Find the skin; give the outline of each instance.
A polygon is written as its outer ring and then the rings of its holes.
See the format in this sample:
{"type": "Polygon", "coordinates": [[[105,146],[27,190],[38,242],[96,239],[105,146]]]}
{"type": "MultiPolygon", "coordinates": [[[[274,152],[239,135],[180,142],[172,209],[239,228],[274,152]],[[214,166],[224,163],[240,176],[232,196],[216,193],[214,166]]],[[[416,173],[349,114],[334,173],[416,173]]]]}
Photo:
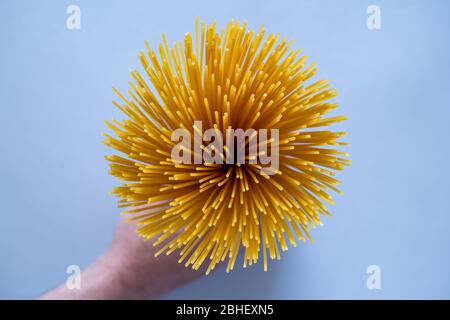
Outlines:
{"type": "Polygon", "coordinates": [[[119,221],[116,227],[114,238],[111,245],[102,256],[84,270],[81,274],[81,288],[70,290],[65,283],[40,297],[40,299],[49,300],[82,299],[155,299],[179,286],[192,280],[204,274],[203,270],[195,271],[178,263],[178,256],[176,252],[168,256],[163,253],[155,259],[154,254],[157,250],[150,241],[145,241],[136,235],[134,226],[131,222],[119,221]]]}

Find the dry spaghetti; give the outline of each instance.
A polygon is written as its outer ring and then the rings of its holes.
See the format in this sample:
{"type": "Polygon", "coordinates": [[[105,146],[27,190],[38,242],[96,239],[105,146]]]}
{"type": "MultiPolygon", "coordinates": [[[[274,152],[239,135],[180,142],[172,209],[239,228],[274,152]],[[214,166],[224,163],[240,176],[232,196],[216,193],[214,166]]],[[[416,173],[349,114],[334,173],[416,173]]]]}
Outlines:
{"type": "Polygon", "coordinates": [[[251,265],[262,255],[266,271],[268,257],[280,259],[280,252],[288,249],[288,243],[296,247],[296,239],[310,238],[308,229],[320,223],[320,215],[329,213],[324,203],[333,203],[328,191],[339,192],[333,170],[341,170],[348,163],[347,154],[332,148],[346,144],[337,140],[345,134],[320,128],[344,120],[344,116],[325,117],[338,103],[328,101],[337,95],[325,80],[305,84],[317,72],[314,64],[306,66],[306,57],[300,55],[300,50],[290,51],[291,43],[271,33],[266,36],[263,27],[257,32],[247,30],[247,25],[231,20],[225,29],[217,31],[215,23],[208,25],[196,22],[195,39],[187,32],[183,40],[170,47],[165,36],[156,53],[146,42],[146,53],[140,52],[140,61],[151,84],[137,71],[130,72],[133,79],[127,98],[114,89],[122,102],[112,102],[127,116],[127,120],[106,122],[116,136],[106,135],[105,144],[125,154],[107,156],[112,175],[124,181],[123,185],[114,188],[112,193],[119,198],[119,207],[128,207],[127,213],[138,224],[138,234],[147,239],[155,239],[154,245],[159,247],[157,254],[179,251],[180,261],[197,269],[206,263],[207,274],[220,262],[228,258],[226,272],[233,268],[240,249],[244,247],[244,267],[251,265]],[[175,143],[171,139],[171,132],[179,127],[194,131],[193,124],[196,119],[223,132],[228,128],[279,128],[279,168],[274,176],[260,174],[261,164],[175,164],[170,155],[175,143]]]}

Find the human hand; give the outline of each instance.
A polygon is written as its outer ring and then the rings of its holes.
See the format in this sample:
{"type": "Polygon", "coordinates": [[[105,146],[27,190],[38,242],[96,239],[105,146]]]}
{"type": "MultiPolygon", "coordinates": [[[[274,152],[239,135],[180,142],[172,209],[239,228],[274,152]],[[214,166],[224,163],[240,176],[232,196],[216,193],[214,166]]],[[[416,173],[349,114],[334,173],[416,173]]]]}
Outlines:
{"type": "Polygon", "coordinates": [[[154,255],[157,250],[151,241],[145,241],[135,233],[136,226],[130,222],[119,221],[116,226],[114,238],[111,245],[104,254],[81,274],[81,289],[70,289],[64,284],[40,297],[42,299],[148,299],[157,298],[183,284],[200,276],[203,272],[192,270],[177,262],[179,257],[175,251],[170,255],[162,254],[155,259],[154,255]]]}

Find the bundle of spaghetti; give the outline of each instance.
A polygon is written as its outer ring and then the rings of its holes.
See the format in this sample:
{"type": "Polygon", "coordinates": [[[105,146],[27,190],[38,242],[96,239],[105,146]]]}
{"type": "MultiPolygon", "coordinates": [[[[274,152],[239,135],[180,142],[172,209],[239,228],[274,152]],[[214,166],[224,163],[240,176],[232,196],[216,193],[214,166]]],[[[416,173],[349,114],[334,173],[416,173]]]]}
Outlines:
{"type": "MultiPolygon", "coordinates": [[[[244,249],[243,266],[252,265],[262,256],[265,271],[269,259],[280,259],[280,252],[288,249],[288,243],[295,247],[298,240],[310,239],[310,228],[321,224],[320,215],[331,215],[324,203],[333,204],[329,191],[339,192],[334,172],[349,164],[348,155],[334,148],[347,143],[337,141],[346,133],[325,129],[332,124],[344,120],[345,116],[324,116],[339,105],[329,100],[338,95],[326,80],[308,81],[317,72],[314,64],[306,65],[306,56],[300,55],[300,50],[290,50],[292,43],[272,33],[267,35],[263,28],[256,32],[247,29],[247,23],[229,22],[225,29],[216,30],[216,23],[206,24],[195,22],[195,38],[186,32],[183,42],[175,42],[171,48],[165,36],[156,53],[146,42],[146,51],[138,55],[148,80],[135,70],[131,72],[132,81],[126,97],[114,89],[121,101],[112,103],[126,115],[126,120],[106,122],[115,135],[105,134],[105,144],[121,152],[105,157],[110,163],[110,174],[122,180],[123,184],[113,189],[112,193],[119,198],[119,204],[137,225],[138,234],[146,239],[152,239],[159,249],[157,254],[178,252],[179,262],[198,270],[204,264],[207,274],[222,261],[227,260],[226,272],[232,270],[240,250],[244,249]],[[261,174],[261,163],[236,165],[207,163],[195,164],[177,164],[171,158],[171,151],[176,143],[171,140],[173,129],[184,128],[195,134],[194,121],[200,120],[205,127],[225,132],[227,128],[279,129],[279,169],[272,175],[261,174]]],[[[274,141],[269,139],[263,143],[270,144],[274,141]]]]}

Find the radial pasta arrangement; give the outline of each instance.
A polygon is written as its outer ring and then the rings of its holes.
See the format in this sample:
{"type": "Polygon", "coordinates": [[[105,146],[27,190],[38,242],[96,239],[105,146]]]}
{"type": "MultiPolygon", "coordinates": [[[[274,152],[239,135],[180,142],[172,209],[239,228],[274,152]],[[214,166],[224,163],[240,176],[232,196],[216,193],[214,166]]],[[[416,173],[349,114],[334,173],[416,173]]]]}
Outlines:
{"type": "Polygon", "coordinates": [[[220,262],[226,260],[228,272],[235,266],[239,251],[243,251],[244,267],[254,264],[261,255],[266,271],[268,257],[279,260],[281,251],[287,250],[289,243],[296,247],[296,241],[310,238],[309,229],[320,223],[320,215],[330,215],[324,203],[333,203],[329,191],[338,192],[334,171],[348,165],[347,154],[335,148],[346,144],[337,140],[346,133],[331,131],[325,127],[343,120],[344,116],[325,116],[338,105],[330,100],[337,95],[326,80],[310,81],[316,71],[314,64],[306,65],[306,57],[300,55],[300,50],[290,50],[291,44],[278,35],[266,34],[263,28],[256,32],[247,29],[247,25],[232,20],[224,29],[217,30],[215,23],[208,25],[196,21],[194,38],[187,32],[183,41],[175,42],[171,48],[164,35],[162,42],[154,52],[146,42],[146,51],[139,55],[146,77],[137,71],[130,72],[133,79],[127,97],[115,90],[121,102],[113,102],[126,116],[126,120],[106,122],[114,135],[105,134],[104,143],[120,152],[106,157],[110,164],[110,174],[124,181],[122,185],[114,188],[112,193],[119,198],[119,207],[127,207],[125,212],[138,226],[137,231],[144,239],[153,239],[159,254],[175,252],[180,255],[179,262],[196,269],[204,266],[207,274],[220,262]]]}

